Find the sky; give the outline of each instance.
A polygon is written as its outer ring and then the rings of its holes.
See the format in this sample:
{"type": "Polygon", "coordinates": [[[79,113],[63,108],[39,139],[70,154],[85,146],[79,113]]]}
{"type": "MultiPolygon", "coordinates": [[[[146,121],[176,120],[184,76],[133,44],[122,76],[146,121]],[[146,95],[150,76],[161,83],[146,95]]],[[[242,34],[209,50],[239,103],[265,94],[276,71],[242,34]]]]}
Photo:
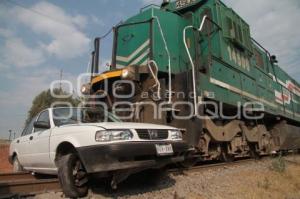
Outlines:
{"type": "MultiPolygon", "coordinates": [[[[18,135],[20,134],[33,99],[40,92],[49,88],[52,81],[60,79],[60,71],[63,70],[63,78],[75,83],[73,88],[77,90],[75,82],[78,75],[87,71],[93,44],[93,39],[106,33],[112,26],[129,17],[138,13],[140,8],[151,3],[160,4],[162,0],[88,0],[53,0],[49,1],[29,0],[0,0],[0,138],[6,139],[10,129],[18,135]]],[[[252,36],[261,43],[273,54],[277,55],[280,66],[300,82],[300,0],[294,0],[285,1],[279,0],[253,0],[249,1],[235,0],[223,0],[227,5],[231,7],[250,24],[252,36]]],[[[101,42],[101,61],[104,71],[106,63],[110,62],[112,47],[112,34],[101,42]]]]}

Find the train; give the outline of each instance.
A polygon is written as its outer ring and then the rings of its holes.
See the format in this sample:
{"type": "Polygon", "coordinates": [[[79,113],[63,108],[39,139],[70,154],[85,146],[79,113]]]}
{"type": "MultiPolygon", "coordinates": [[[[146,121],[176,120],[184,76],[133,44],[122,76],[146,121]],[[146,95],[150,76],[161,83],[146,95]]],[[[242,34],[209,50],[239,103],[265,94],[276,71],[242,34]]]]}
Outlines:
{"type": "Polygon", "coordinates": [[[276,56],[272,54],[251,36],[250,25],[232,9],[219,0],[178,0],[174,1],[164,0],[160,6],[150,5],[141,9],[139,13],[127,19],[113,28],[114,36],[113,42],[112,61],[109,69],[99,75],[99,50],[101,43],[101,38],[95,38],[95,49],[92,54],[91,81],[82,88],[92,105],[105,104],[110,110],[114,111],[119,107],[124,109],[118,114],[123,115],[126,121],[141,122],[170,125],[181,129],[184,133],[184,138],[190,148],[186,155],[188,165],[200,160],[218,160],[231,161],[235,158],[249,156],[256,158],[260,156],[284,151],[300,149],[300,85],[279,66],[276,56]]]}

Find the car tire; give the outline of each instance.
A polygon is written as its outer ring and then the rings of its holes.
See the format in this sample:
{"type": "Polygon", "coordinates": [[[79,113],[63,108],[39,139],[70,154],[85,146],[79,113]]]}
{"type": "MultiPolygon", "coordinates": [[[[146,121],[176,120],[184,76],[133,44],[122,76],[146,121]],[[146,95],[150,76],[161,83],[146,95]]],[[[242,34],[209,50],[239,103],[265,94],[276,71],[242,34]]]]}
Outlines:
{"type": "Polygon", "coordinates": [[[13,162],[13,171],[16,172],[20,172],[24,171],[23,167],[20,163],[17,157],[18,156],[14,157],[13,162]]]}
{"type": "Polygon", "coordinates": [[[80,160],[77,155],[73,154],[69,154],[61,157],[58,161],[58,177],[63,191],[66,197],[73,198],[81,197],[85,197],[88,193],[88,187],[87,174],[80,160]]]}

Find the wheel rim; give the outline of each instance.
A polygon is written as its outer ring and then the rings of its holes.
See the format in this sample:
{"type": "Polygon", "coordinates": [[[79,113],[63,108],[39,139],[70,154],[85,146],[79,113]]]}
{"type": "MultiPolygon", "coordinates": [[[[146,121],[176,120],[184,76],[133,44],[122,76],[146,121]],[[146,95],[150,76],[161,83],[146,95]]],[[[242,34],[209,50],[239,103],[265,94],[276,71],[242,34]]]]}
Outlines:
{"type": "Polygon", "coordinates": [[[79,188],[84,188],[88,181],[87,174],[82,164],[79,160],[76,160],[74,165],[73,168],[72,173],[74,180],[75,186],[79,188]]]}

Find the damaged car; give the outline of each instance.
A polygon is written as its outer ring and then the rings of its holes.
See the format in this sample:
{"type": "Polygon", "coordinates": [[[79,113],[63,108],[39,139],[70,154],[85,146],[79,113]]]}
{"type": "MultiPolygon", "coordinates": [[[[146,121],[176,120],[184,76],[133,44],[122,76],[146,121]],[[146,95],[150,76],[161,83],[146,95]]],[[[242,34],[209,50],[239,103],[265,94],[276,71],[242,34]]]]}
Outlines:
{"type": "Polygon", "coordinates": [[[111,187],[117,189],[117,184],[124,180],[131,174],[148,169],[157,168],[161,168],[171,163],[181,162],[185,159],[183,155],[189,148],[182,138],[182,132],[178,129],[168,126],[139,123],[126,123],[119,120],[116,116],[111,113],[99,108],[70,108],[62,107],[60,108],[50,108],[45,110],[40,113],[30,121],[23,131],[21,137],[17,138],[11,143],[9,159],[13,166],[15,171],[21,171],[25,170],[39,174],[46,174],[57,175],[61,184],[63,191],[67,197],[82,197],[88,194],[88,183],[91,176],[95,175],[111,179],[111,187]]]}

